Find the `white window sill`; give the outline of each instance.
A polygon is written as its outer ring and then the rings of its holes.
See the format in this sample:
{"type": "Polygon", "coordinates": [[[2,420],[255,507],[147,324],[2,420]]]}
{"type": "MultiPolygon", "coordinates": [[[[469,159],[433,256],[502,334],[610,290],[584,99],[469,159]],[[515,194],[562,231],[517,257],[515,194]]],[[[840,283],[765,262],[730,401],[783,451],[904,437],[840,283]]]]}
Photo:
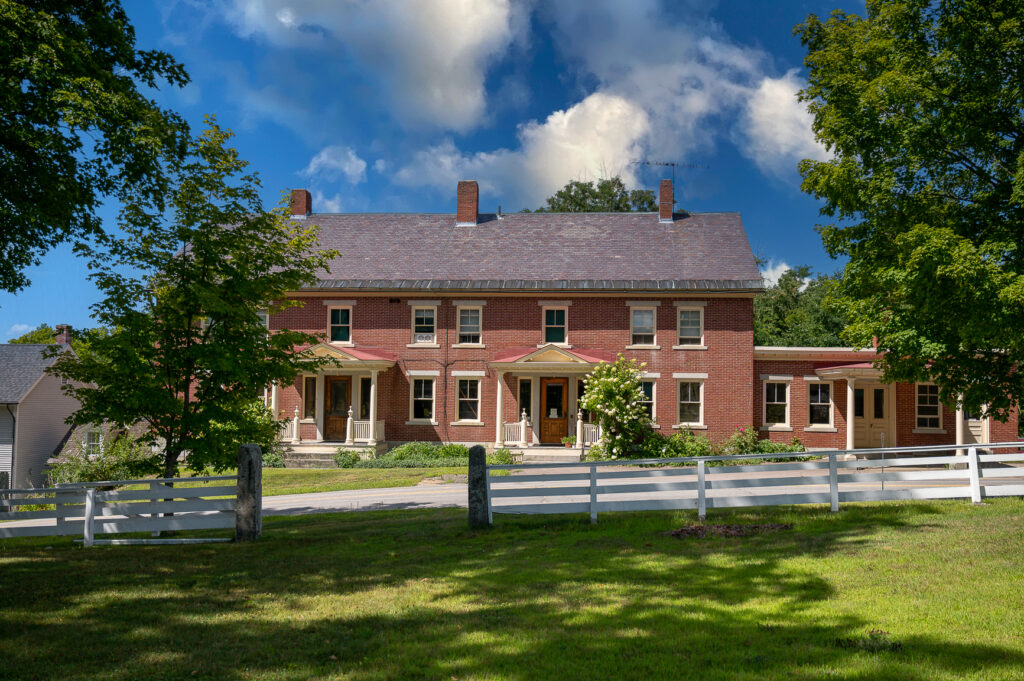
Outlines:
{"type": "Polygon", "coordinates": [[[658,345],[627,345],[624,349],[631,350],[660,350],[662,346],[658,345]]]}
{"type": "Polygon", "coordinates": [[[439,425],[437,421],[427,420],[419,419],[421,420],[410,420],[406,421],[405,425],[428,425],[435,426],[439,425]]]}
{"type": "Polygon", "coordinates": [[[486,347],[486,345],[482,343],[457,343],[450,346],[453,348],[463,348],[482,349],[486,347]]]}
{"type": "Polygon", "coordinates": [[[356,345],[350,341],[330,341],[329,344],[333,346],[344,347],[353,347],[356,345]]]}
{"type": "Polygon", "coordinates": [[[450,426],[458,427],[463,426],[482,426],[485,424],[483,422],[478,420],[474,421],[464,420],[458,421],[450,422],[450,426]]]}
{"type": "Polygon", "coordinates": [[[804,432],[813,432],[834,433],[839,432],[837,428],[825,425],[817,425],[815,426],[808,426],[803,429],[804,432]]]}
{"type": "Polygon", "coordinates": [[[916,428],[912,430],[912,433],[917,434],[947,434],[947,430],[942,428],[916,428]]]}
{"type": "Polygon", "coordinates": [[[708,425],[698,424],[673,424],[671,429],[684,430],[704,430],[708,429],[708,425]]]}
{"type": "Polygon", "coordinates": [[[673,345],[671,349],[678,350],[706,350],[709,348],[705,345],[673,345]]]}
{"type": "Polygon", "coordinates": [[[541,343],[537,345],[538,348],[542,348],[551,345],[561,348],[567,349],[571,349],[572,347],[570,344],[562,342],[562,343],[551,342],[549,343],[541,343]]]}
{"type": "Polygon", "coordinates": [[[648,425],[652,429],[656,429],[660,430],[661,429],[661,425],[653,422],[648,425]]]}
{"type": "Polygon", "coordinates": [[[761,426],[758,431],[769,432],[793,432],[793,427],[784,425],[772,425],[768,426],[761,426]]]}
{"type": "Polygon", "coordinates": [[[408,348],[440,348],[440,345],[436,343],[431,344],[423,343],[410,343],[405,346],[408,348]]]}
{"type": "Polygon", "coordinates": [[[304,419],[300,419],[299,423],[302,424],[311,424],[315,423],[315,419],[311,418],[302,418],[304,419]]]}

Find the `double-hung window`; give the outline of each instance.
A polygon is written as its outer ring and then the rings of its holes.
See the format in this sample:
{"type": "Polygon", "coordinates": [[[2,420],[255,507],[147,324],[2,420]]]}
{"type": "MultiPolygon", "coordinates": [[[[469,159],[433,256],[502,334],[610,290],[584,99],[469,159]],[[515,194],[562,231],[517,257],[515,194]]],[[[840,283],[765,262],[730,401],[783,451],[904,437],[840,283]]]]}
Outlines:
{"type": "Polygon", "coordinates": [[[519,398],[518,407],[519,409],[518,414],[520,417],[525,409],[527,418],[530,418],[532,414],[532,379],[528,378],[519,378],[518,394],[519,398]]]}
{"type": "Polygon", "coordinates": [[[808,422],[810,426],[832,426],[832,407],[831,392],[832,384],[828,382],[809,382],[808,387],[808,422]]]}
{"type": "Polygon", "coordinates": [[[416,421],[432,421],[434,417],[435,378],[422,378],[418,377],[412,379],[411,414],[411,420],[416,421]]]}
{"type": "Polygon", "coordinates": [[[656,307],[639,307],[635,306],[630,308],[631,328],[631,333],[630,344],[633,346],[656,346],[656,307]]]}
{"type": "Polygon", "coordinates": [[[567,343],[567,307],[548,307],[543,309],[543,335],[544,343],[550,343],[563,344],[567,343]]]}
{"type": "Polygon", "coordinates": [[[784,381],[769,381],[764,382],[764,413],[763,422],[766,427],[789,427],[789,383],[784,381]]]}
{"type": "Polygon", "coordinates": [[[480,421],[480,379],[458,379],[457,384],[457,412],[459,421],[480,421]]]}
{"type": "Polygon", "coordinates": [[[351,322],[352,310],[350,307],[331,307],[329,310],[329,321],[328,330],[330,342],[335,343],[351,343],[352,320],[351,322]]]}
{"type": "Polygon", "coordinates": [[[643,394],[643,398],[640,402],[649,421],[653,422],[655,417],[654,406],[654,402],[655,380],[641,380],[641,390],[643,394]]]}
{"type": "Polygon", "coordinates": [[[941,429],[941,412],[938,387],[933,384],[917,384],[916,401],[916,429],[941,429]]]}
{"type": "Polygon", "coordinates": [[[677,348],[700,348],[704,346],[704,306],[677,303],[677,348]]]}
{"type": "Polygon", "coordinates": [[[482,317],[482,307],[458,307],[458,344],[467,345],[476,345],[481,343],[482,317]]]}
{"type": "Polygon", "coordinates": [[[678,383],[678,419],[677,424],[681,426],[703,426],[703,381],[681,380],[678,383]]]}
{"type": "Polygon", "coordinates": [[[437,306],[433,304],[429,306],[425,305],[413,305],[411,310],[412,316],[412,337],[410,345],[422,345],[435,346],[437,337],[437,306]]]}
{"type": "Polygon", "coordinates": [[[95,458],[101,455],[103,450],[103,433],[101,427],[95,426],[89,429],[85,435],[85,440],[83,444],[84,452],[88,458],[95,458]]]}

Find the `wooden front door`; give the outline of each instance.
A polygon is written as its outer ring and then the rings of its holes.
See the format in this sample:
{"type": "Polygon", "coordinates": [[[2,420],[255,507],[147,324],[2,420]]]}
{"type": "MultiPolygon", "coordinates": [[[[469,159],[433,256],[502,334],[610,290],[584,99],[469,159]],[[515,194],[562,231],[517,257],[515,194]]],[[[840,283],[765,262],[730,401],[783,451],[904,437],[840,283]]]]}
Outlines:
{"type": "Polygon", "coordinates": [[[344,441],[346,436],[348,413],[351,402],[351,377],[325,377],[324,426],[324,439],[328,441],[344,441]]]}
{"type": "Polygon", "coordinates": [[[892,426],[892,413],[891,394],[888,386],[876,383],[866,383],[855,386],[855,448],[879,448],[885,446],[895,446],[894,428],[892,426]]]}
{"type": "Polygon", "coordinates": [[[567,398],[568,378],[541,378],[541,426],[540,443],[545,444],[559,444],[562,438],[568,435],[567,398]]]}

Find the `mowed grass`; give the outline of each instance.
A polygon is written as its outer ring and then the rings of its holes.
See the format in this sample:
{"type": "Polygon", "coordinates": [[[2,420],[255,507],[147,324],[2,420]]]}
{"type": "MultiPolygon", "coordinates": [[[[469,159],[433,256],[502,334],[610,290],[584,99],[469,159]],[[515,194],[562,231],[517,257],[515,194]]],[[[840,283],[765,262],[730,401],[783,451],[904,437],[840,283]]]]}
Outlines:
{"type": "Polygon", "coordinates": [[[837,515],[818,508],[710,511],[710,523],[793,523],[795,529],[741,538],[678,539],[662,533],[694,521],[693,513],[607,514],[594,527],[578,516],[496,517],[493,529],[470,531],[464,510],[373,512],[265,519],[263,540],[249,544],[79,548],[66,539],[0,541],[0,679],[28,679],[516,679],[1004,679],[1024,679],[1024,500],[1000,498],[976,507],[962,501],[877,504],[847,507],[837,515]],[[873,650],[871,640],[888,642],[873,650]]]}
{"type": "MultiPolygon", "coordinates": [[[[262,472],[263,496],[271,496],[362,489],[415,486],[425,479],[450,474],[467,474],[467,467],[437,467],[430,468],[356,469],[343,469],[339,468],[319,469],[264,468],[262,472]]],[[[184,487],[214,484],[210,483],[198,483],[194,485],[186,482],[178,485],[184,487]]],[[[232,469],[214,475],[236,475],[236,471],[232,469]]],[[[202,473],[186,472],[185,475],[206,475],[202,473]]]]}

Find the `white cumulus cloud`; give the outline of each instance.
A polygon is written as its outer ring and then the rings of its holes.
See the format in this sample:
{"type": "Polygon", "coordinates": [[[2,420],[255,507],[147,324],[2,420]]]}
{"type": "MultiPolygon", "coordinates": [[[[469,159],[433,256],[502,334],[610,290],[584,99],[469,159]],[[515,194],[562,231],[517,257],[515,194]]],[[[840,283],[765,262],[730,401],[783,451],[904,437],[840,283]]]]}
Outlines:
{"type": "Polygon", "coordinates": [[[36,327],[26,324],[17,323],[11,326],[5,334],[6,338],[11,339],[19,337],[32,330],[36,327]]]}
{"type": "Polygon", "coordinates": [[[760,269],[762,277],[767,284],[773,286],[777,284],[780,277],[791,268],[786,262],[770,259],[767,263],[762,265],[760,269]]]}
{"type": "Polygon", "coordinates": [[[481,182],[481,192],[519,207],[537,207],[547,197],[570,180],[620,175],[627,185],[635,185],[634,167],[629,162],[643,156],[642,142],[649,130],[648,116],[642,108],[624,97],[596,92],[570,108],[552,113],[542,122],[532,121],[520,127],[518,148],[468,154],[459,151],[451,140],[417,152],[410,163],[399,169],[395,176],[396,183],[411,186],[430,186],[453,191],[458,179],[475,179],[481,182]]]}
{"type": "Polygon", "coordinates": [[[312,193],[313,208],[316,213],[338,213],[342,212],[342,203],[340,195],[336,194],[329,197],[319,191],[315,190],[312,193]]]}
{"type": "Polygon", "coordinates": [[[353,185],[365,180],[367,163],[362,159],[349,147],[344,147],[337,145],[332,145],[324,148],[313,157],[301,174],[310,177],[322,177],[329,180],[337,179],[341,174],[353,185]]]}
{"type": "Polygon", "coordinates": [[[376,0],[372,2],[331,0],[233,0],[227,11],[228,18],[242,37],[261,36],[278,46],[323,52],[340,60],[355,57],[369,77],[376,78],[395,106],[393,113],[406,123],[434,125],[460,131],[471,129],[483,119],[486,109],[485,75],[489,66],[503,55],[528,26],[526,9],[507,0],[376,0]]]}
{"type": "Polygon", "coordinates": [[[824,160],[829,159],[829,153],[823,145],[815,139],[811,126],[812,118],[804,103],[796,98],[803,84],[794,69],[779,78],[765,77],[747,100],[741,123],[746,143],[740,149],[764,171],[776,174],[792,170],[799,161],[806,158],[824,160]]]}

